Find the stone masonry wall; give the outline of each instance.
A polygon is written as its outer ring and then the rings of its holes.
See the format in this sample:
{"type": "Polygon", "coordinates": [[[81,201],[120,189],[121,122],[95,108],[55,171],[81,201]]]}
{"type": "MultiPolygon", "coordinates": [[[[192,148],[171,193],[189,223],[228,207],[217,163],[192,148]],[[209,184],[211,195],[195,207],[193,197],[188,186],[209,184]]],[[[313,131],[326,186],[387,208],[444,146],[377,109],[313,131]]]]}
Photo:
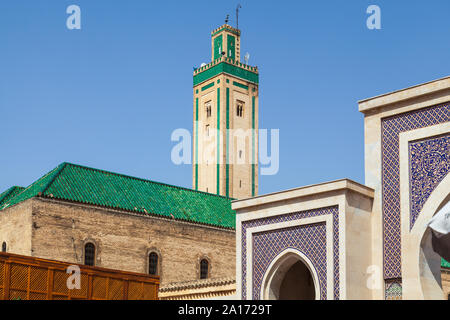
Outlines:
{"type": "Polygon", "coordinates": [[[0,212],[0,249],[3,242],[6,242],[7,252],[31,256],[31,237],[32,229],[31,206],[31,202],[28,201],[17,205],[0,212]]]}
{"type": "Polygon", "coordinates": [[[33,215],[32,242],[33,256],[82,264],[84,260],[83,253],[84,243],[91,241],[96,245],[96,266],[142,273],[148,273],[148,254],[152,249],[160,254],[160,268],[161,286],[168,283],[199,279],[199,263],[201,259],[206,257],[210,262],[210,278],[235,277],[235,230],[226,230],[173,220],[150,217],[137,216],[122,212],[38,198],[34,198],[32,208],[33,215]]]}

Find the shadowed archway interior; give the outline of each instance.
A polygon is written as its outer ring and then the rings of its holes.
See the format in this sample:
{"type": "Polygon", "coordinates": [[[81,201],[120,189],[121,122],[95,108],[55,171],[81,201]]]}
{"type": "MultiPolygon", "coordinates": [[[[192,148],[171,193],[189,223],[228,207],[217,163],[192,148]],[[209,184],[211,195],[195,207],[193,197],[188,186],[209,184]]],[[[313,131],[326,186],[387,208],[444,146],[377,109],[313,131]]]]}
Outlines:
{"type": "Polygon", "coordinates": [[[299,261],[292,265],[286,273],[283,280],[282,280],[279,292],[279,300],[315,300],[315,290],[313,280],[310,272],[304,263],[299,261]]]}
{"type": "Polygon", "coordinates": [[[280,257],[268,271],[262,295],[264,299],[273,300],[311,300],[320,299],[318,287],[316,289],[317,280],[317,276],[312,274],[310,267],[305,262],[297,253],[289,252],[280,257]]]}

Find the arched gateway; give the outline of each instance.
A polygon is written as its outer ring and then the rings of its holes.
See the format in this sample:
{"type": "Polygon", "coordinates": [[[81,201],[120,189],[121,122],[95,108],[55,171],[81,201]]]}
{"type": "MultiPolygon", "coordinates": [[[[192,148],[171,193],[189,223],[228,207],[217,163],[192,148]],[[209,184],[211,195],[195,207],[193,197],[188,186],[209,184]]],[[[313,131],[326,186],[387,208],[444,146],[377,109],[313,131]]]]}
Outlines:
{"type": "Polygon", "coordinates": [[[297,250],[289,249],[280,254],[269,267],[263,279],[263,283],[261,297],[266,300],[311,300],[320,299],[320,293],[318,283],[318,277],[311,262],[307,257],[297,250]]]}
{"type": "MultiPolygon", "coordinates": [[[[360,112],[364,113],[365,185],[346,179],[297,188],[233,202],[232,207],[236,212],[237,255],[237,297],[244,299],[307,299],[313,297],[323,299],[384,299],[388,300],[411,299],[445,299],[450,295],[449,229],[450,212],[445,208],[449,202],[450,177],[450,76],[438,80],[364,100],[358,102],[360,112]],[[302,252],[305,256],[283,253],[288,247],[302,252]],[[437,221],[434,229],[431,224],[437,221]]],[[[329,157],[331,163],[337,159],[325,150],[321,156],[329,157]]]]}

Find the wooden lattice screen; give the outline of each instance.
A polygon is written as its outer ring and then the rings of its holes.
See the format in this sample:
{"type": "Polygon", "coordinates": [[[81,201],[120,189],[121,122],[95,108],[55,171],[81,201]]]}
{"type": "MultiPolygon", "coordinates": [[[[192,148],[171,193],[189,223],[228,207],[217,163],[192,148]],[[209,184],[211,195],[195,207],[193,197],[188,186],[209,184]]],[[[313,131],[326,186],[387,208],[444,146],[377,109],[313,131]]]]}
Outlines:
{"type": "Polygon", "coordinates": [[[80,269],[80,289],[68,289],[67,280],[70,275],[66,269],[73,264],[5,253],[0,253],[0,299],[7,300],[111,300],[158,300],[159,278],[154,276],[95,267],[77,265],[80,269]]]}

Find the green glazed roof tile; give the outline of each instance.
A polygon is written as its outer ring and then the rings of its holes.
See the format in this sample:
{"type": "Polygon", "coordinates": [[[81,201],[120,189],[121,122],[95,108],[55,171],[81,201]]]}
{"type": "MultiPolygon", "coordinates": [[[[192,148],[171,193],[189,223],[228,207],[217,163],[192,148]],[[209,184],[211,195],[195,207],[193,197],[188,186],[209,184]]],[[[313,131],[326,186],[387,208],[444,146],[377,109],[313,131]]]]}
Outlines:
{"type": "Polygon", "coordinates": [[[0,207],[14,197],[23,191],[25,188],[17,186],[14,186],[8,189],[4,192],[0,194],[0,207]]]}
{"type": "Polygon", "coordinates": [[[235,214],[231,207],[231,199],[224,197],[198,191],[105,171],[68,163],[63,163],[35,182],[19,194],[0,204],[0,210],[4,209],[33,197],[39,196],[124,210],[145,215],[155,215],[198,223],[228,228],[235,228],[235,214]]]}
{"type": "Polygon", "coordinates": [[[447,261],[442,258],[441,267],[448,268],[450,268],[450,262],[447,261]]]}
{"type": "Polygon", "coordinates": [[[56,168],[51,171],[26,188],[20,193],[14,197],[0,205],[0,210],[10,207],[31,198],[39,195],[53,180],[56,176],[59,171],[63,168],[64,164],[61,164],[56,168]]]}

